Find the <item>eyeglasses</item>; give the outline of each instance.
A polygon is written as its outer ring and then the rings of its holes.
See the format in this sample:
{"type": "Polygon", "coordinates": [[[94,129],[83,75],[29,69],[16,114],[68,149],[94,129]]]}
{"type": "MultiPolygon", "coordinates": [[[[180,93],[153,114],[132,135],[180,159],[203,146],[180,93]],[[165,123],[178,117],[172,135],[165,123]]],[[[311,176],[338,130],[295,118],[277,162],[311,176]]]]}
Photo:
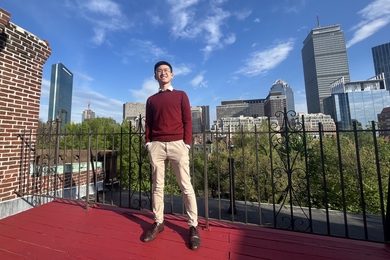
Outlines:
{"type": "Polygon", "coordinates": [[[159,69],[155,71],[157,72],[155,73],[160,74],[164,72],[165,73],[169,73],[170,71],[170,70],[166,68],[167,69],[159,69]]]}

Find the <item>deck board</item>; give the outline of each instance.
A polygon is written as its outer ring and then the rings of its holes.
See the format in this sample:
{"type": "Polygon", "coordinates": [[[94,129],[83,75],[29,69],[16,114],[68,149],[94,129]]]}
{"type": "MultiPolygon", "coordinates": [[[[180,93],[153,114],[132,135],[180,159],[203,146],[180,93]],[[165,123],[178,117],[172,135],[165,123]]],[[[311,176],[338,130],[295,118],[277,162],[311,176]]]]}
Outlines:
{"type": "MultiPolygon", "coordinates": [[[[240,260],[263,259],[368,259],[390,259],[390,246],[386,244],[302,233],[279,230],[235,223],[211,221],[209,230],[201,229],[202,247],[196,251],[190,250],[188,244],[189,234],[186,217],[171,215],[165,215],[165,231],[159,234],[157,239],[149,243],[143,243],[141,239],[153,221],[152,214],[148,211],[142,211],[106,206],[91,207],[87,212],[83,203],[64,201],[55,201],[0,220],[0,259],[150,259],[236,259],[240,260]]],[[[199,221],[201,227],[206,227],[203,219],[199,221]]]]}

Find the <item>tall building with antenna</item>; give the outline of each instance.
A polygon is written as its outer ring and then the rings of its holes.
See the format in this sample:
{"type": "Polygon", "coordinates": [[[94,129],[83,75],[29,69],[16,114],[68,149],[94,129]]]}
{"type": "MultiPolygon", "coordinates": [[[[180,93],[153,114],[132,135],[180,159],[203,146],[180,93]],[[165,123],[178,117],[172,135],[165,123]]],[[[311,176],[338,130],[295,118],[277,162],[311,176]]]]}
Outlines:
{"type": "Polygon", "coordinates": [[[336,80],[342,77],[344,77],[346,83],[350,81],[350,76],[347,57],[344,33],[340,28],[340,24],[337,24],[330,26],[321,27],[318,16],[317,17],[317,23],[318,27],[311,30],[311,31],[307,36],[303,43],[303,47],[301,51],[302,56],[307,105],[308,113],[323,113],[323,100],[331,95],[330,85],[336,80]]]}

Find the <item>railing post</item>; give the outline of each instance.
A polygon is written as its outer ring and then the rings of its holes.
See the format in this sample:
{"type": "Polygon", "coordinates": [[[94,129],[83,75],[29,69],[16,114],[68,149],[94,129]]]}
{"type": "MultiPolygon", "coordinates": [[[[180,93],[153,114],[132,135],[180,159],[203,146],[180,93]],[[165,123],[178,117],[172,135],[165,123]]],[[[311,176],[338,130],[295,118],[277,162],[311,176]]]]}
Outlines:
{"type": "MultiPolygon", "coordinates": [[[[87,154],[87,164],[86,181],[86,211],[90,210],[89,209],[89,193],[90,175],[89,177],[90,172],[91,154],[89,151],[87,154]]],[[[87,150],[88,152],[91,148],[91,135],[90,128],[88,128],[88,135],[87,150]]]]}
{"type": "Polygon", "coordinates": [[[386,242],[390,242],[390,175],[389,177],[388,184],[387,199],[386,216],[384,231],[385,231],[384,237],[386,242]]]}
{"type": "Polygon", "coordinates": [[[205,124],[202,123],[201,128],[203,136],[203,144],[204,164],[204,183],[205,209],[205,216],[206,226],[206,230],[209,230],[209,205],[208,201],[209,197],[208,190],[208,179],[207,164],[207,160],[206,141],[206,135],[205,124]]]}
{"type": "Polygon", "coordinates": [[[230,181],[230,206],[228,210],[228,213],[231,214],[237,214],[237,211],[235,203],[235,194],[234,175],[234,158],[228,158],[229,165],[230,181]]]}
{"type": "MultiPolygon", "coordinates": [[[[58,117],[56,119],[56,138],[55,153],[54,164],[55,168],[54,177],[54,199],[56,199],[57,194],[57,185],[58,171],[58,167],[59,159],[58,161],[59,155],[60,138],[61,126],[62,119],[59,117],[58,117]]],[[[48,168],[49,172],[50,172],[50,167],[48,168]]]]}

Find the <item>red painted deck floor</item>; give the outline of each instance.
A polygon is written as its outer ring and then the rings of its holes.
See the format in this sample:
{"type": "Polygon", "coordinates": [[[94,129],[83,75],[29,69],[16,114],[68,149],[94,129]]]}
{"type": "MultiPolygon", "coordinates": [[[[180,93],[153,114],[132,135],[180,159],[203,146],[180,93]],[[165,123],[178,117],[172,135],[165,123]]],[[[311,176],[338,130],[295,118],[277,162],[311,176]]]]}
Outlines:
{"type": "MultiPolygon", "coordinates": [[[[210,230],[200,230],[202,245],[198,251],[189,250],[188,244],[189,234],[185,217],[166,214],[165,231],[159,234],[156,240],[149,243],[142,243],[141,238],[153,221],[151,212],[108,207],[95,207],[85,212],[85,204],[66,201],[55,201],[4,219],[0,220],[0,259],[4,260],[13,259],[181,259],[189,260],[194,259],[236,259],[240,260],[253,259],[368,259],[390,259],[390,245],[370,242],[299,233],[238,224],[228,224],[220,222],[210,222],[210,230]]],[[[199,226],[205,226],[203,221],[199,226]]]]}

